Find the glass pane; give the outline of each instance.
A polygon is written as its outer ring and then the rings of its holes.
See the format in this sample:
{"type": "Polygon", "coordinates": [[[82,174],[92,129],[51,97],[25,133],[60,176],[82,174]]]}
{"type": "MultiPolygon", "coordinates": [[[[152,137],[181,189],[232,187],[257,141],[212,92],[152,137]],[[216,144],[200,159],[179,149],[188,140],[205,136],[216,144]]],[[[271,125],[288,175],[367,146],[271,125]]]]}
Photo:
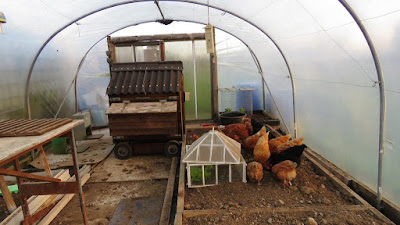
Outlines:
{"type": "Polygon", "coordinates": [[[219,185],[221,183],[228,183],[229,181],[229,165],[218,165],[218,181],[219,185]]]}
{"type": "Polygon", "coordinates": [[[130,46],[120,46],[122,47],[117,47],[115,48],[116,52],[116,58],[117,62],[133,62],[133,54],[132,47],[130,46]]]}
{"type": "Polygon", "coordinates": [[[242,182],[243,178],[243,164],[233,164],[232,166],[231,164],[232,172],[232,182],[242,182]]]}
{"type": "Polygon", "coordinates": [[[216,170],[214,165],[206,165],[204,166],[205,170],[205,184],[208,185],[212,185],[216,184],[216,170]]]}
{"type": "Polygon", "coordinates": [[[185,156],[185,160],[189,161],[190,162],[194,162],[196,161],[197,153],[196,154],[197,148],[195,148],[193,149],[189,152],[188,150],[187,154],[186,152],[187,156],[185,156]]]}
{"type": "Polygon", "coordinates": [[[207,144],[211,145],[211,140],[213,135],[210,134],[208,135],[207,136],[202,143],[203,144],[207,144]]]}
{"type": "Polygon", "coordinates": [[[200,146],[199,149],[199,156],[198,161],[204,162],[208,162],[210,161],[209,157],[210,159],[210,146],[200,146]]]}
{"type": "Polygon", "coordinates": [[[190,173],[191,181],[192,185],[203,185],[203,179],[202,166],[190,166],[190,173]]]}
{"type": "Polygon", "coordinates": [[[146,62],[161,61],[160,53],[160,49],[158,45],[156,46],[137,46],[135,47],[136,55],[136,62],[146,62]]]}
{"type": "Polygon", "coordinates": [[[211,161],[214,162],[223,162],[223,153],[224,153],[223,151],[224,147],[222,146],[214,146],[213,150],[212,151],[212,156],[211,161]]]}
{"type": "Polygon", "coordinates": [[[233,157],[231,153],[230,154],[229,150],[226,150],[225,155],[225,162],[230,163],[228,162],[233,163],[237,161],[233,158],[233,157]]]}

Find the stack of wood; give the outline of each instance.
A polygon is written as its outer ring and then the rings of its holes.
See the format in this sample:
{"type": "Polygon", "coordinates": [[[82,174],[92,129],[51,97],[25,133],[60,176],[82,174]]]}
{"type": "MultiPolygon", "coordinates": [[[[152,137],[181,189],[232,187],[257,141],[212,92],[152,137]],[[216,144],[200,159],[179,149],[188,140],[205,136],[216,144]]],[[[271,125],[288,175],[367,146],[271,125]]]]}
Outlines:
{"type": "MultiPolygon", "coordinates": [[[[58,194],[54,195],[37,195],[31,196],[28,200],[28,204],[31,214],[38,212],[47,207],[51,205],[55,206],[37,223],[40,225],[46,225],[51,223],[51,222],[61,211],[68,203],[72,199],[75,194],[58,194]]],[[[21,206],[20,206],[12,212],[9,216],[0,223],[0,225],[10,225],[21,224],[24,218],[21,206]]],[[[86,165],[81,168],[79,172],[82,186],[87,182],[90,177],[91,167],[90,165],[86,165]]],[[[61,181],[75,181],[75,175],[71,177],[68,169],[64,169],[54,176],[56,178],[61,179],[61,181]]]]}

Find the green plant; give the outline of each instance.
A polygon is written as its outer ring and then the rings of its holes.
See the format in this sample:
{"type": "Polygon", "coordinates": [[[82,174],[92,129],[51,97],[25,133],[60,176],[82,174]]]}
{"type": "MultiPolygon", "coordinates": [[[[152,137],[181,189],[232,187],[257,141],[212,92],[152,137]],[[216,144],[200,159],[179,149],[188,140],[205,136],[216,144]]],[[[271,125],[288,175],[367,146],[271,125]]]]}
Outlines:
{"type": "Polygon", "coordinates": [[[239,112],[244,113],[246,112],[246,109],[242,107],[241,107],[239,111],[239,112]]]}
{"type": "MultiPolygon", "coordinates": [[[[190,172],[191,179],[192,183],[193,181],[198,182],[202,181],[202,168],[200,167],[191,167],[190,172]]],[[[206,165],[204,168],[204,175],[205,179],[206,179],[210,178],[214,169],[214,165],[206,165]]]]}
{"type": "Polygon", "coordinates": [[[229,113],[232,112],[231,108],[226,108],[225,111],[225,113],[229,113]]]}

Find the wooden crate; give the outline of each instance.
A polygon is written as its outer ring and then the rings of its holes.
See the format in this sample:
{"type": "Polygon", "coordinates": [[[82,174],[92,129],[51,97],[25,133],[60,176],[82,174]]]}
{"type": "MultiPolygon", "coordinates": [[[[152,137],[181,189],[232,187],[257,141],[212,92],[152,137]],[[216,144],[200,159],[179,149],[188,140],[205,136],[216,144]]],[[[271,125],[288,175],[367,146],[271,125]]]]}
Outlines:
{"type": "Polygon", "coordinates": [[[149,135],[163,135],[168,136],[179,135],[178,117],[177,110],[177,102],[167,102],[163,103],[159,102],[141,102],[137,103],[113,103],[107,112],[109,120],[110,136],[126,136],[149,135]]]}

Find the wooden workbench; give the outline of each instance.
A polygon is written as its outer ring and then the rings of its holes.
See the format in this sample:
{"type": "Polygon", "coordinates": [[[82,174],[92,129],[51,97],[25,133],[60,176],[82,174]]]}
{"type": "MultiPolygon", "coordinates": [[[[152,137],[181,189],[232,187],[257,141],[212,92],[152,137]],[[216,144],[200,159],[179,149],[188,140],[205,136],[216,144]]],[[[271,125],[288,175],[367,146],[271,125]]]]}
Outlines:
{"type": "MultiPolygon", "coordinates": [[[[22,203],[21,205],[24,216],[24,220],[23,224],[32,224],[46,214],[51,208],[50,206],[33,215],[30,214],[27,199],[28,194],[29,195],[58,194],[79,193],[82,212],[85,224],[87,224],[87,219],[85,202],[79,177],[79,166],[77,162],[77,155],[74,136],[73,132],[73,128],[84,122],[82,120],[75,120],[48,132],[38,136],[8,137],[0,138],[0,167],[1,167],[10,162],[14,162],[14,170],[4,169],[0,169],[0,181],[3,180],[3,175],[9,175],[17,177],[17,181],[19,188],[22,203]],[[72,182],[63,182],[59,179],[52,177],[50,167],[48,166],[47,159],[42,146],[56,138],[63,136],[70,137],[72,158],[74,165],[74,170],[76,181],[72,182]],[[36,149],[39,151],[42,161],[45,165],[45,169],[47,176],[40,176],[22,172],[19,165],[19,157],[36,149]],[[24,182],[22,178],[32,180],[41,181],[43,182],[24,182]]],[[[3,193],[8,207],[11,208],[16,206],[7,188],[0,182],[0,184],[3,193]]]]}

